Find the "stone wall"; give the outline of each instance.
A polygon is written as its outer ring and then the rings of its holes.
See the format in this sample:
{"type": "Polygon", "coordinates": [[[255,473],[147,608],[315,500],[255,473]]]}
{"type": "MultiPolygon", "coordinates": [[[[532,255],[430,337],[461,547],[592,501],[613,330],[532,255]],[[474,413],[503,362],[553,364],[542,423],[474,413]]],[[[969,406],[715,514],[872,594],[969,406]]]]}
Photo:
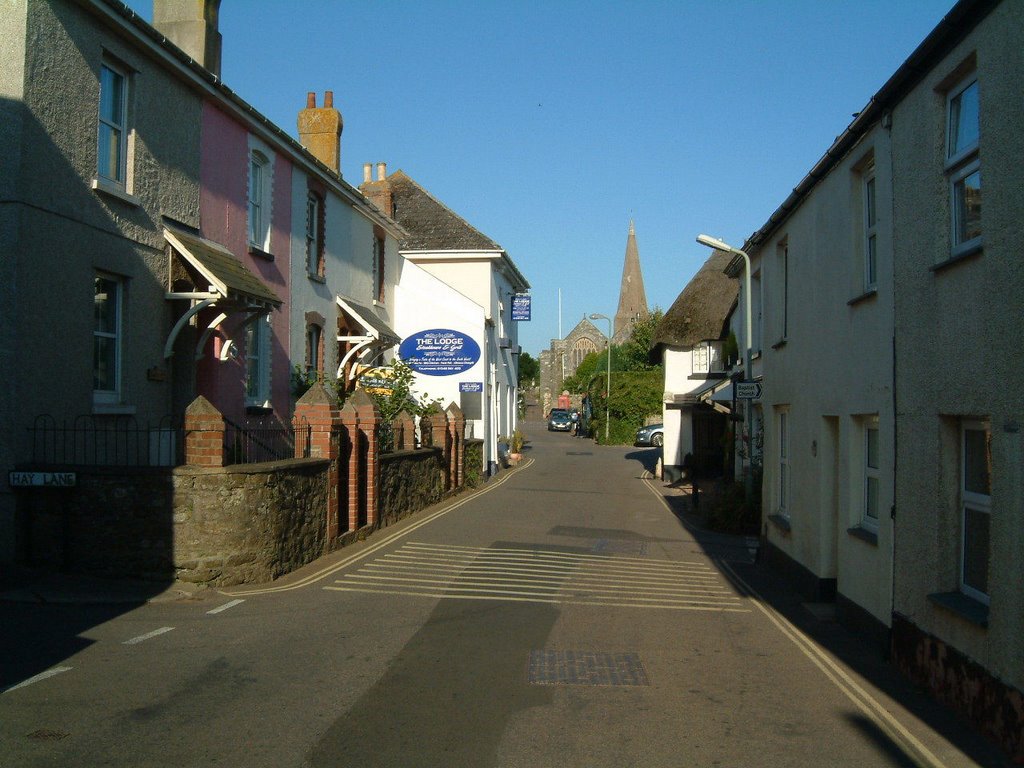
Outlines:
{"type": "Polygon", "coordinates": [[[268,581],[314,560],[325,552],[328,461],[319,459],[296,460],[219,468],[180,467],[175,469],[77,468],[77,486],[63,490],[35,489],[18,492],[19,516],[32,564],[108,576],[169,580],[173,578],[221,586],[268,581]]]}
{"type": "Polygon", "coordinates": [[[380,501],[379,518],[381,526],[386,526],[442,500],[445,494],[445,479],[446,465],[442,451],[437,448],[422,448],[395,452],[382,455],[380,461],[380,501]]]}

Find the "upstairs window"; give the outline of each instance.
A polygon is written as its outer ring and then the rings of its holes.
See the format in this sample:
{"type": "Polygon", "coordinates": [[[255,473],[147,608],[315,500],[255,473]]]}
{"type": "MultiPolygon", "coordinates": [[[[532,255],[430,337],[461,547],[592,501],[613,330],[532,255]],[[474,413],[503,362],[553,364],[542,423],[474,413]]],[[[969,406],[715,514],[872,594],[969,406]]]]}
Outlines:
{"type": "Polygon", "coordinates": [[[103,63],[100,72],[100,90],[98,124],[98,150],[97,177],[123,187],[126,183],[127,173],[127,86],[128,80],[126,72],[110,63],[103,63]]]}
{"type": "Polygon", "coordinates": [[[313,324],[307,325],[306,336],[306,373],[311,376],[316,375],[318,380],[322,379],[323,369],[323,355],[324,351],[323,342],[323,330],[319,325],[313,324]]]}
{"type": "Polygon", "coordinates": [[[249,156],[248,212],[248,232],[250,248],[265,254],[270,254],[270,239],[272,207],[271,191],[273,186],[273,167],[271,156],[256,148],[251,148],[249,156]]]}
{"type": "Polygon", "coordinates": [[[694,346],[692,355],[693,365],[693,371],[694,375],[706,374],[724,371],[724,363],[721,343],[717,341],[703,341],[694,346]]]}
{"type": "Polygon", "coordinates": [[[871,530],[877,530],[879,518],[879,489],[880,475],[879,438],[878,417],[873,417],[866,420],[863,429],[864,497],[862,525],[871,530]]]}
{"type": "Polygon", "coordinates": [[[982,241],[981,207],[982,201],[982,183],[979,155],[980,129],[979,113],[980,107],[978,79],[973,73],[950,90],[947,96],[947,129],[946,170],[950,188],[952,257],[958,256],[980,248],[982,241]]]}
{"type": "Polygon", "coordinates": [[[376,301],[383,302],[385,298],[385,241],[383,237],[375,234],[373,248],[373,260],[372,269],[373,293],[372,298],[376,301]]]}
{"type": "Polygon", "coordinates": [[[864,221],[864,290],[871,290],[877,288],[877,211],[876,182],[873,163],[865,173],[863,183],[864,221]]]}
{"type": "Polygon", "coordinates": [[[123,310],[123,284],[120,279],[107,275],[97,274],[94,278],[94,347],[93,382],[94,402],[105,404],[119,403],[121,399],[121,354],[123,337],[122,322],[123,310]]]}
{"type": "Polygon", "coordinates": [[[325,277],[323,224],[324,212],[323,199],[316,193],[311,191],[308,195],[306,209],[306,229],[305,244],[307,275],[315,277],[325,277]]]}

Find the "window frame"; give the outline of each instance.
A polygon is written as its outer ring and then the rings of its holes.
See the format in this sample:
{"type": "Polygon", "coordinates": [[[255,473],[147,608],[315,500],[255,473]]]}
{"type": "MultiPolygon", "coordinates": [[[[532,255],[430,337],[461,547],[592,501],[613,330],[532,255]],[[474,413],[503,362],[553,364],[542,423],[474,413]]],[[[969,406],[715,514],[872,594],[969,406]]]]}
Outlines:
{"type": "Polygon", "coordinates": [[[863,239],[864,261],[863,286],[865,291],[877,289],[878,273],[877,253],[878,237],[877,202],[877,183],[874,162],[865,168],[862,178],[862,192],[864,209],[863,224],[863,239]]]}
{"type": "Polygon", "coordinates": [[[93,405],[113,405],[122,403],[122,383],[124,330],[125,282],[124,278],[97,270],[94,274],[94,295],[99,282],[103,280],[114,286],[115,292],[114,303],[115,315],[113,331],[102,331],[98,329],[94,297],[93,351],[93,405]],[[113,389],[97,389],[97,346],[100,339],[113,340],[113,369],[112,376],[114,385],[113,389]]]}
{"type": "MultiPolygon", "coordinates": [[[[987,515],[991,525],[991,445],[992,435],[990,423],[984,420],[966,419],[961,422],[959,437],[960,454],[959,509],[960,540],[959,544],[958,583],[959,591],[971,598],[986,605],[990,603],[989,594],[965,582],[965,575],[968,543],[967,516],[968,510],[977,513],[987,515]],[[989,468],[987,478],[989,494],[983,494],[976,491],[969,491],[966,487],[967,482],[968,458],[967,432],[980,431],[985,435],[986,461],[989,468]]],[[[987,544],[989,560],[991,556],[991,537],[987,544]]],[[[985,588],[990,589],[987,572],[985,578],[985,588]]]]}
{"type": "Polygon", "coordinates": [[[386,247],[385,238],[375,232],[373,239],[372,272],[372,299],[376,302],[383,303],[385,299],[385,251],[386,247]]]}
{"type": "Polygon", "coordinates": [[[270,187],[272,183],[272,157],[259,148],[251,146],[249,154],[248,193],[248,245],[266,254],[270,252],[271,210],[270,187]]]}
{"type": "Polygon", "coordinates": [[[325,277],[325,265],[324,252],[325,248],[324,229],[324,222],[325,210],[323,197],[317,192],[310,190],[307,195],[306,208],[306,223],[305,244],[307,276],[321,278],[325,277]]]}
{"type": "Polygon", "coordinates": [[[880,440],[879,420],[876,415],[863,420],[861,432],[862,448],[862,492],[861,527],[872,531],[877,532],[880,518],[879,493],[881,487],[880,468],[880,455],[881,451],[880,440]],[[871,437],[873,433],[875,439],[874,452],[874,465],[872,465],[872,452],[871,437]],[[874,495],[875,516],[871,515],[870,511],[872,506],[871,500],[874,495]],[[872,481],[875,482],[872,490],[872,481]]]}
{"type": "Polygon", "coordinates": [[[246,407],[270,407],[270,341],[271,333],[269,313],[258,315],[245,324],[245,352],[244,399],[246,407]]]}
{"type": "Polygon", "coordinates": [[[776,420],[778,431],[778,438],[777,442],[779,475],[777,487],[777,505],[778,514],[787,519],[790,519],[790,500],[791,472],[789,407],[776,409],[776,420]]]}
{"type": "Polygon", "coordinates": [[[130,76],[126,68],[105,58],[100,65],[98,102],[97,107],[97,156],[96,167],[97,179],[127,191],[128,179],[128,103],[130,76]],[[109,72],[120,80],[116,89],[120,101],[118,113],[113,119],[104,115],[105,72],[109,72]],[[108,175],[110,157],[104,157],[104,131],[117,132],[117,156],[115,178],[108,175]]]}
{"type": "Polygon", "coordinates": [[[980,225],[981,209],[981,194],[978,202],[979,234],[967,239],[961,222],[966,221],[967,197],[962,191],[968,178],[977,173],[979,194],[982,189],[980,162],[980,116],[981,112],[979,79],[976,71],[971,71],[945,93],[945,130],[944,169],[947,177],[950,212],[950,258],[955,258],[980,249],[983,243],[984,228],[980,225]],[[960,111],[955,109],[959,99],[972,87],[976,88],[974,118],[977,122],[973,130],[974,137],[972,141],[957,148],[957,142],[963,124],[960,111]]]}
{"type": "Polygon", "coordinates": [[[315,373],[322,379],[324,371],[324,329],[316,323],[309,323],[306,327],[306,374],[315,373]]]}

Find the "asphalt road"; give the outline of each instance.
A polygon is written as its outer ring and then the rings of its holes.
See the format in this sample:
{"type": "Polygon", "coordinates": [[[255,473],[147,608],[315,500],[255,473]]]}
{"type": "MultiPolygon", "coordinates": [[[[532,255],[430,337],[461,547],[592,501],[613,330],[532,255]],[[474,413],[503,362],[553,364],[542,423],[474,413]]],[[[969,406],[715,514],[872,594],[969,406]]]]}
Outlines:
{"type": "Polygon", "coordinates": [[[0,766],[525,766],[904,766],[1002,765],[1002,758],[947,716],[887,676],[885,665],[832,627],[816,642],[813,617],[764,578],[743,539],[704,536],[687,528],[665,502],[661,484],[646,479],[654,451],[602,446],[528,424],[529,443],[525,465],[449,505],[422,513],[265,588],[206,592],[193,598],[137,606],[0,603],[0,766]]]}

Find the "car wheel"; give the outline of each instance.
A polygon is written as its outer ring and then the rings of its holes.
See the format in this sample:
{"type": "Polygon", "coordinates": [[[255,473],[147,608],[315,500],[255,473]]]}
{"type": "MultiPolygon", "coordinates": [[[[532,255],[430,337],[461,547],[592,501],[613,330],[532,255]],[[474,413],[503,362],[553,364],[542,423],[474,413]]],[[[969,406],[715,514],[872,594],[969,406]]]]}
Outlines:
{"type": "Polygon", "coordinates": [[[662,447],[664,441],[662,433],[656,433],[652,438],[651,442],[654,447],[662,447]]]}

